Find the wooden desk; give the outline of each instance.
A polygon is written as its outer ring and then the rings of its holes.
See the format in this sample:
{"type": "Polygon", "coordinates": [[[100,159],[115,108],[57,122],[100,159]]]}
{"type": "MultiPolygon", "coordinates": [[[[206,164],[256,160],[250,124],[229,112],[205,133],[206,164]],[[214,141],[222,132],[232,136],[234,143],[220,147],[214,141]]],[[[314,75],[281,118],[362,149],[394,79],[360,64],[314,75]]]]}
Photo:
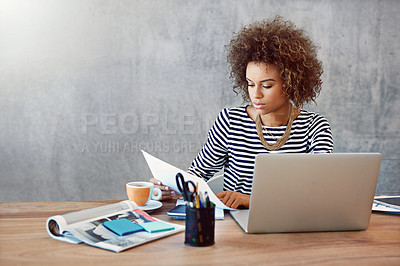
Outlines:
{"type": "MultiPolygon", "coordinates": [[[[279,234],[245,234],[228,213],[223,220],[216,221],[215,245],[210,247],[192,247],[184,245],[184,232],[127,250],[121,253],[116,253],[82,244],[76,245],[52,239],[47,233],[45,227],[46,219],[50,216],[113,203],[118,201],[93,201],[91,202],[48,202],[26,203],[0,203],[0,265],[19,265],[23,264],[34,265],[64,264],[81,265],[95,264],[116,265],[175,265],[202,264],[206,265],[221,264],[237,265],[244,264],[252,265],[267,264],[306,264],[389,265],[400,265],[400,216],[373,213],[369,228],[365,231],[279,234]]],[[[156,217],[172,222],[183,223],[185,221],[176,221],[166,216],[166,211],[173,206],[175,202],[164,202],[164,206],[151,214],[156,217]]]]}

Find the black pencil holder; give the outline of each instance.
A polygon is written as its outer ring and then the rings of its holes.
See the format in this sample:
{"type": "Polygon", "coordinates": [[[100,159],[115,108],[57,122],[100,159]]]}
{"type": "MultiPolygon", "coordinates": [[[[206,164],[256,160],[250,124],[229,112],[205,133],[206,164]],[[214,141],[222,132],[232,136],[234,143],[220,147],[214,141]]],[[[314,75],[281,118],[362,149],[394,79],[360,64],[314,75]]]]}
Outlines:
{"type": "Polygon", "coordinates": [[[191,246],[209,246],[214,244],[215,220],[215,207],[201,208],[198,209],[193,207],[186,206],[186,217],[185,222],[186,226],[185,233],[185,244],[191,246]]]}

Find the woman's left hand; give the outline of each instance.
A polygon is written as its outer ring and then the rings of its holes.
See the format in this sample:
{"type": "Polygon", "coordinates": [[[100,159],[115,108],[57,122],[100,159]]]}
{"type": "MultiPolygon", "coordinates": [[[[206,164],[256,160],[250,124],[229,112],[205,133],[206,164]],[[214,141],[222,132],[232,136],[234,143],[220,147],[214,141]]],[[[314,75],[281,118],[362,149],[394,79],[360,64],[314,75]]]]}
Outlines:
{"type": "Polygon", "coordinates": [[[250,196],[250,195],[232,191],[223,191],[225,192],[216,193],[216,195],[221,201],[223,203],[228,207],[237,209],[240,206],[245,208],[249,208],[250,196]]]}

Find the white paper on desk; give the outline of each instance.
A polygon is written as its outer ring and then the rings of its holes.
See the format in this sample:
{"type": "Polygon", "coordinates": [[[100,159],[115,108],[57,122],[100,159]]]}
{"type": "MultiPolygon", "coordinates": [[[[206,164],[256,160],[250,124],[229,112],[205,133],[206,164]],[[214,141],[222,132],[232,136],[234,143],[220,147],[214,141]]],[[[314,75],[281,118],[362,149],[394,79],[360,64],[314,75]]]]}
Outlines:
{"type": "Polygon", "coordinates": [[[142,150],[142,152],[145,158],[152,173],[153,177],[161,181],[165,185],[171,187],[174,191],[179,191],[177,187],[176,180],[176,175],[178,172],[182,174],[186,181],[192,180],[195,184],[198,183],[198,190],[204,194],[207,191],[211,201],[215,204],[217,208],[225,209],[229,210],[233,210],[222,203],[210,188],[206,182],[202,179],[178,168],[167,163],[153,156],[142,150]]]}

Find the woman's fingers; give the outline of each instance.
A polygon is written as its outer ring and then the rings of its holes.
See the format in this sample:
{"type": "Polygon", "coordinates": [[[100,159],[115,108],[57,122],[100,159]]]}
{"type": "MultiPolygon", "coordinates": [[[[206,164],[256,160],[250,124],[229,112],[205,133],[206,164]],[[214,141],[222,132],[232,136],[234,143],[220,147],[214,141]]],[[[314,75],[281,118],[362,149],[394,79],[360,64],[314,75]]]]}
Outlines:
{"type": "Polygon", "coordinates": [[[150,182],[154,184],[154,187],[156,187],[163,191],[167,191],[171,189],[167,186],[164,186],[160,180],[153,178],[152,179],[151,177],[150,182]]]}
{"type": "Polygon", "coordinates": [[[240,206],[247,208],[249,207],[250,195],[243,194],[238,192],[230,191],[225,191],[223,192],[217,193],[216,195],[221,201],[223,203],[228,207],[237,209],[240,206]]]}
{"type": "Polygon", "coordinates": [[[160,180],[153,178],[151,178],[150,181],[152,183],[155,185],[162,185],[162,182],[160,180]]]}
{"type": "Polygon", "coordinates": [[[162,196],[160,200],[167,200],[172,199],[175,195],[175,191],[173,190],[171,190],[171,188],[167,186],[164,186],[161,181],[155,178],[151,178],[150,181],[150,182],[154,184],[154,187],[159,188],[162,192],[162,196]]]}
{"type": "Polygon", "coordinates": [[[160,200],[165,200],[172,199],[175,195],[175,191],[171,190],[165,191],[167,190],[162,190],[162,196],[160,200]]]}
{"type": "Polygon", "coordinates": [[[225,191],[223,192],[217,193],[216,195],[221,201],[223,203],[227,206],[230,207],[231,203],[230,201],[232,200],[232,194],[231,192],[233,191],[225,191]]]}
{"type": "Polygon", "coordinates": [[[227,191],[223,191],[225,192],[216,193],[216,195],[221,202],[225,204],[226,202],[225,195],[226,197],[227,191]]]}

